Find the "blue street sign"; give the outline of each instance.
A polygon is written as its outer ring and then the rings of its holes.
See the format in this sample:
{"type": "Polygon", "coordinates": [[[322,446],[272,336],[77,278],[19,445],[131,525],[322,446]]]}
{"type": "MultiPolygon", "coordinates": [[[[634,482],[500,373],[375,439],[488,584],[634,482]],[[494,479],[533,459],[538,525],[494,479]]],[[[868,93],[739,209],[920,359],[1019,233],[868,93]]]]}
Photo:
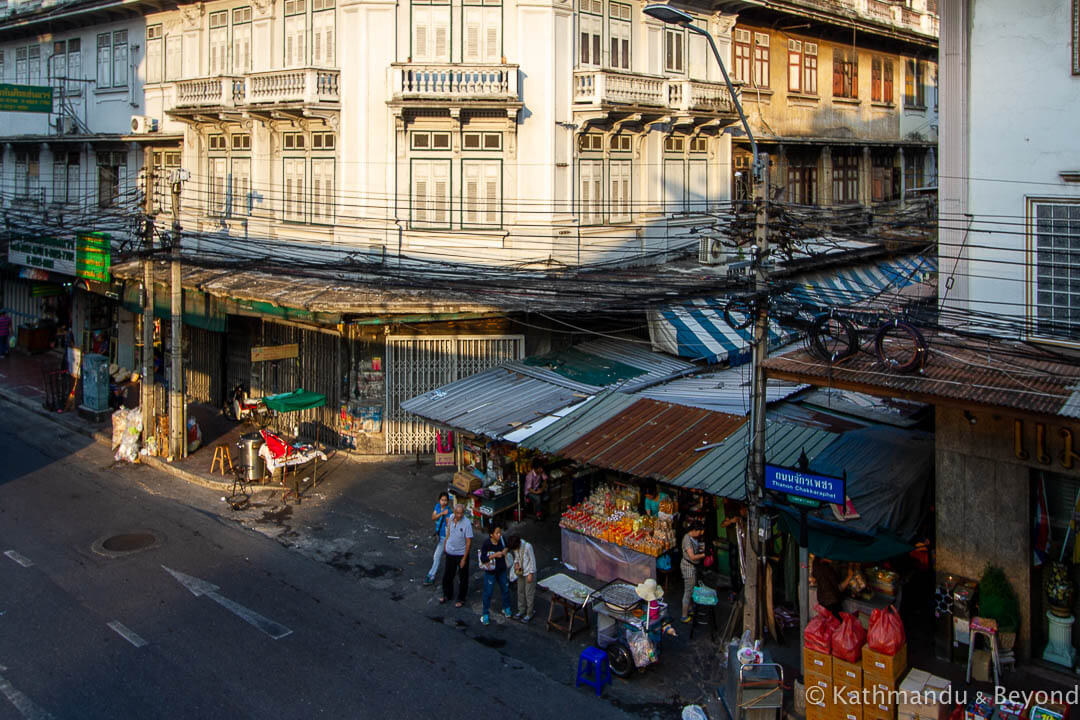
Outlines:
{"type": "Polygon", "coordinates": [[[766,464],[765,469],[765,489],[833,504],[845,505],[845,482],[843,478],[827,476],[766,464]]]}

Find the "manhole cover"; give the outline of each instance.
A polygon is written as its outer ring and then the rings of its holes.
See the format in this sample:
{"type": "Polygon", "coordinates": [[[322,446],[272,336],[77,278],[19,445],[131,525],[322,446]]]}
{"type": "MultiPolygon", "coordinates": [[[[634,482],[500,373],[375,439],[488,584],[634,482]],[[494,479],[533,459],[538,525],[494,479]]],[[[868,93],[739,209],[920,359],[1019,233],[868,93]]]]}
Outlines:
{"type": "Polygon", "coordinates": [[[128,533],[109,537],[102,542],[102,547],[111,552],[130,552],[142,549],[153,545],[157,540],[153,534],[147,533],[128,533]]]}

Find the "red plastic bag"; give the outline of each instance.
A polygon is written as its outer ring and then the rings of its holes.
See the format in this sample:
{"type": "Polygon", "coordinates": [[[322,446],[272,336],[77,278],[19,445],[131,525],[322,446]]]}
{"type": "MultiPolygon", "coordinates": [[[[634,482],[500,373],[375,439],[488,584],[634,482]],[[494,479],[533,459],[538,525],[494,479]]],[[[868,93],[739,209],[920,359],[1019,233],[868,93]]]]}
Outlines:
{"type": "Polygon", "coordinates": [[[855,615],[841,611],[841,623],[839,628],[833,635],[831,639],[832,655],[848,662],[856,663],[861,660],[862,649],[866,642],[867,632],[855,615]]]}
{"type": "Polygon", "coordinates": [[[893,606],[889,606],[883,610],[876,609],[872,612],[869,624],[869,631],[867,637],[867,643],[871,650],[890,656],[895,655],[906,642],[906,637],[902,621],[897,610],[893,606]]]}
{"type": "Polygon", "coordinates": [[[815,616],[808,623],[804,632],[804,647],[817,652],[832,654],[831,646],[832,636],[841,623],[832,613],[819,603],[815,608],[815,616]]]}

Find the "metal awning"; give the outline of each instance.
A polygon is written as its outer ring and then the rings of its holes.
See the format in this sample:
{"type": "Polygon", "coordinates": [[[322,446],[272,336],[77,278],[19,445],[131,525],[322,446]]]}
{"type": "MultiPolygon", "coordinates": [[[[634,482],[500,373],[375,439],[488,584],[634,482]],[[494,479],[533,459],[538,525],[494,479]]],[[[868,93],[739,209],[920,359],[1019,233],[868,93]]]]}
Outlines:
{"type": "MultiPolygon", "coordinates": [[[[898,302],[905,304],[913,299],[905,289],[925,282],[937,269],[937,259],[927,256],[913,255],[826,272],[816,272],[798,276],[787,296],[801,305],[824,309],[840,307],[865,309],[898,302]]],[[[728,296],[698,299],[649,311],[649,328],[654,349],[689,359],[717,363],[741,364],[749,360],[753,328],[735,329],[723,319],[728,296]]],[[[799,332],[770,321],[770,349],[775,349],[794,339],[799,332]]]]}

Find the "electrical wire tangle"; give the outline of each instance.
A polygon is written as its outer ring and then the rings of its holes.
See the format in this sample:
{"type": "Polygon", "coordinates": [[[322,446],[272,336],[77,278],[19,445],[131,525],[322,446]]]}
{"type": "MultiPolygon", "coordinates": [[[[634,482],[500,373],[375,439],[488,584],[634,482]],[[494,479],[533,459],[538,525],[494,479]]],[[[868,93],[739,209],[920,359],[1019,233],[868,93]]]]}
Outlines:
{"type": "Polygon", "coordinates": [[[923,372],[927,361],[930,347],[907,310],[887,315],[875,309],[860,310],[831,308],[823,312],[818,308],[801,303],[788,293],[795,284],[784,284],[768,291],[734,295],[728,300],[723,313],[725,322],[737,330],[745,330],[751,326],[763,306],[770,318],[775,320],[781,327],[794,329],[802,336],[806,350],[817,359],[830,364],[842,363],[863,350],[861,337],[872,333],[872,339],[868,344],[877,360],[892,371],[902,373],[923,372]]]}

